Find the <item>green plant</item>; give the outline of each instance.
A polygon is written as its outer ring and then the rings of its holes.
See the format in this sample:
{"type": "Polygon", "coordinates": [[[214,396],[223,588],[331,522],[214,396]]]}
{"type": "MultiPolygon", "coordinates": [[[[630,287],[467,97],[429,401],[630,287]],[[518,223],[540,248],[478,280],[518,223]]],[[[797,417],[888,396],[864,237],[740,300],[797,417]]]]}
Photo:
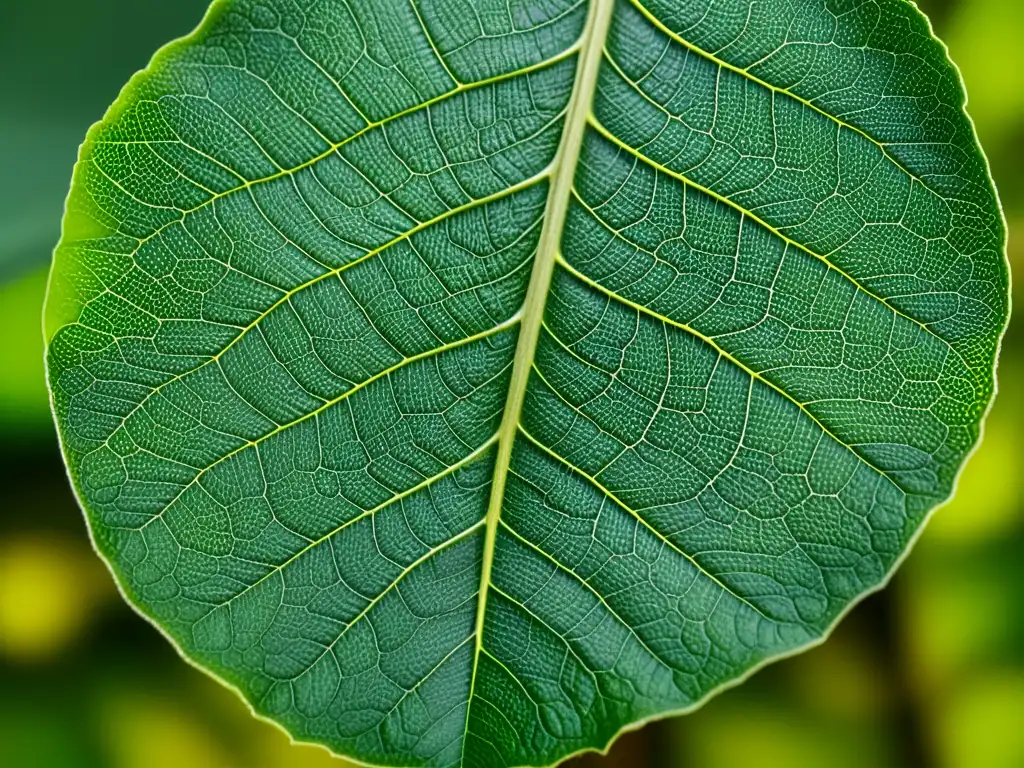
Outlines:
{"type": "Polygon", "coordinates": [[[818,642],[857,598],[883,584],[935,505],[949,496],[993,394],[995,353],[1009,312],[1003,221],[954,68],[914,5],[904,2],[641,0],[382,0],[310,4],[220,0],[194,35],[163,49],[90,133],[79,158],[51,280],[45,321],[52,400],[66,458],[95,542],[131,603],[168,635],[187,658],[237,689],[255,709],[301,739],[371,764],[540,765],[607,744],[621,729],[693,706],[765,663],[818,642]]]}

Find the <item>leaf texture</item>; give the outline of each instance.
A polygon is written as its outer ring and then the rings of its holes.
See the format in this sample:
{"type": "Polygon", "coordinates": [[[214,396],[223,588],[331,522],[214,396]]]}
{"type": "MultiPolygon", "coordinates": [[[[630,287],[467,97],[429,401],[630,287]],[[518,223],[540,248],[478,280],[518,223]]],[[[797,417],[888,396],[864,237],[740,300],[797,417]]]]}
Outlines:
{"type": "Polygon", "coordinates": [[[955,69],[914,5],[895,0],[217,0],[196,33],[167,47],[129,85],[82,145],[55,260],[45,319],[52,401],[67,463],[95,542],[130,602],[169,636],[185,657],[240,691],[253,708],[295,736],[367,764],[490,767],[552,764],[575,752],[603,748],[624,728],[696,705],[764,663],[819,641],[856,599],[883,583],[934,507],[949,496],[994,392],[994,361],[1009,309],[1004,224],[955,69]]]}

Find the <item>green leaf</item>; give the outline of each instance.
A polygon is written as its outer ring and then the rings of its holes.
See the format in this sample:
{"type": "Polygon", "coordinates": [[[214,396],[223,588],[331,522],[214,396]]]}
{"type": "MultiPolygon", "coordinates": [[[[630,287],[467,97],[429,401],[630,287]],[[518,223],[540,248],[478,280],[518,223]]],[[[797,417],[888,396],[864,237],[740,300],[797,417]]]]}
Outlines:
{"type": "Polygon", "coordinates": [[[130,601],[184,653],[297,738],[371,764],[483,767],[550,764],[578,751],[603,748],[625,727],[693,707],[768,661],[817,643],[853,602],[885,581],[935,506],[949,496],[994,391],[993,364],[1009,310],[1004,224],[955,69],[915,6],[900,0],[514,0],[219,1],[195,34],[162,50],[87,137],[75,174],[45,311],[50,387],[65,454],[96,544],[130,601]]]}

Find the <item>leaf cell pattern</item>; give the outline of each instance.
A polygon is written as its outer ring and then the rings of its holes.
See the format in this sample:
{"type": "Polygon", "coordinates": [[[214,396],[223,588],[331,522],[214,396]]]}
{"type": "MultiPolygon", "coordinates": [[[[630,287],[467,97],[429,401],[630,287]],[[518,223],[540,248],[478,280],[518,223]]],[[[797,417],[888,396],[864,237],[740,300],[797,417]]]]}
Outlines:
{"type": "Polygon", "coordinates": [[[167,47],[131,83],[82,147],[55,262],[46,314],[50,385],[63,448],[95,542],[130,601],[168,634],[187,657],[238,689],[255,709],[302,739],[370,764],[491,767],[550,764],[578,751],[604,748],[625,726],[693,706],[763,663],[819,640],[853,601],[885,580],[933,507],[949,495],[994,391],[993,364],[1009,307],[1002,218],[953,67],[916,7],[899,0],[217,0],[196,33],[167,47]]]}

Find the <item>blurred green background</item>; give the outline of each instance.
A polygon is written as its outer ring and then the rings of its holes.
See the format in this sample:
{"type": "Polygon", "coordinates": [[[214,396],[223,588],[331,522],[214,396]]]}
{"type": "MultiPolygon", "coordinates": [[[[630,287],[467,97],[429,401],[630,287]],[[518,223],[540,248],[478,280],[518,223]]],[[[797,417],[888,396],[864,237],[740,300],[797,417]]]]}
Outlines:
{"type": "MultiPolygon", "coordinates": [[[[0,37],[0,276],[0,472],[6,500],[0,520],[0,766],[18,768],[298,768],[345,765],[313,747],[292,747],[281,732],[252,718],[239,699],[181,661],[161,637],[122,603],[104,567],[92,553],[79,511],[69,492],[51,423],[43,377],[40,317],[47,268],[78,143],[128,78],[160,44],[191,29],[202,16],[206,0],[55,0],[5,4],[0,37]]],[[[1018,319],[1004,342],[999,378],[1001,393],[986,427],[986,440],[963,475],[957,499],[938,513],[889,589],[858,605],[825,646],[770,667],[689,717],[664,721],[622,738],[607,757],[586,756],[572,767],[833,768],[1024,768],[1024,401],[1024,341],[1018,319]]],[[[991,162],[1010,226],[1010,258],[1016,268],[1024,265],[1024,9],[1023,0],[921,0],[967,80],[971,112],[991,162]]]]}

